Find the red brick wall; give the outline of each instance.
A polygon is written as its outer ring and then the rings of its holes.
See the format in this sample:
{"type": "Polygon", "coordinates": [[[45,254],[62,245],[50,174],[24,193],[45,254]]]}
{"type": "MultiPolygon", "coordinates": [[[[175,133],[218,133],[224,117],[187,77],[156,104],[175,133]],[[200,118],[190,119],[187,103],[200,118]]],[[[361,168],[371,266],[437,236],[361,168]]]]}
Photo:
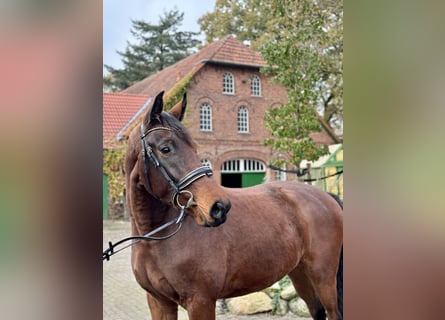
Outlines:
{"type": "Polygon", "coordinates": [[[285,89],[281,86],[271,82],[270,78],[260,73],[257,69],[216,65],[207,63],[194,77],[188,88],[188,107],[184,122],[199,145],[198,151],[202,159],[206,158],[211,162],[215,177],[219,182],[221,165],[228,160],[246,158],[259,160],[268,165],[271,152],[269,147],[262,146],[262,141],[268,137],[268,131],[264,126],[263,119],[265,110],[273,105],[287,103],[287,95],[285,89]],[[204,102],[212,107],[212,132],[200,132],[200,107],[204,102]],[[249,119],[249,133],[238,133],[237,121],[238,109],[242,105],[247,107],[249,119]],[[223,94],[223,76],[225,72],[231,72],[234,78],[235,90],[234,95],[223,94]],[[261,80],[261,97],[251,96],[251,77],[256,74],[261,80]]]}
{"type": "Polygon", "coordinates": [[[270,83],[268,78],[261,74],[258,69],[229,67],[207,64],[193,79],[188,88],[188,110],[184,122],[199,145],[199,153],[202,158],[206,158],[211,162],[216,178],[220,179],[220,168],[224,161],[234,159],[247,158],[259,160],[267,164],[270,154],[270,148],[262,146],[261,142],[269,135],[263,123],[264,111],[273,104],[286,102],[287,97],[284,89],[280,86],[270,83]],[[200,121],[200,107],[204,102],[212,107],[212,132],[202,132],[199,127],[200,121]],[[238,133],[237,119],[239,106],[246,106],[248,110],[249,124],[249,133],[238,133]],[[234,78],[235,93],[233,95],[223,94],[223,76],[225,72],[231,72],[234,78]],[[261,97],[252,97],[250,89],[251,79],[254,74],[261,78],[261,97]]]}

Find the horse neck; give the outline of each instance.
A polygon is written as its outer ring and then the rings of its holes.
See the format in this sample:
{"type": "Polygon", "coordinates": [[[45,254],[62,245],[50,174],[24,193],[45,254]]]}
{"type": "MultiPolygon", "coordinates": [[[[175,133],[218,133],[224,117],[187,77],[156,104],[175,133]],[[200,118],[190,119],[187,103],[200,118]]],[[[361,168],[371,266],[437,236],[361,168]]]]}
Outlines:
{"type": "Polygon", "coordinates": [[[170,205],[157,199],[146,193],[140,193],[135,195],[135,203],[132,209],[133,235],[142,235],[147,233],[169,221],[174,218],[175,209],[170,205]]]}

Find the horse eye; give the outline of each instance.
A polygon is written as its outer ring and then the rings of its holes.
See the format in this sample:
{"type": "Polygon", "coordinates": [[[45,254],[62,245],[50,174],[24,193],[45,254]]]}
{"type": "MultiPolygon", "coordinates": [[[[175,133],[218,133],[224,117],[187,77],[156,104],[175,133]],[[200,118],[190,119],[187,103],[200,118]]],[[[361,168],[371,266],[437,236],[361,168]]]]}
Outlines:
{"type": "Polygon", "coordinates": [[[161,153],[166,154],[167,154],[171,151],[169,147],[163,147],[160,149],[161,153]]]}

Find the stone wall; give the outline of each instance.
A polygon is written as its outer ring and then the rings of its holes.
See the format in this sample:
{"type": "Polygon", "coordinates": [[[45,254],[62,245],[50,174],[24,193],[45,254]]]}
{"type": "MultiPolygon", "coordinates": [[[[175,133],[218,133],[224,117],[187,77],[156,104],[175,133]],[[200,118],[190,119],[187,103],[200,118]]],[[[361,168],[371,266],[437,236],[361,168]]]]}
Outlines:
{"type": "Polygon", "coordinates": [[[300,317],[311,317],[305,302],[299,297],[289,279],[286,277],[274,284],[274,285],[259,292],[252,293],[244,296],[219,300],[217,303],[217,314],[223,314],[228,313],[240,315],[247,315],[265,312],[270,312],[274,314],[283,316],[290,312],[300,317]]]}

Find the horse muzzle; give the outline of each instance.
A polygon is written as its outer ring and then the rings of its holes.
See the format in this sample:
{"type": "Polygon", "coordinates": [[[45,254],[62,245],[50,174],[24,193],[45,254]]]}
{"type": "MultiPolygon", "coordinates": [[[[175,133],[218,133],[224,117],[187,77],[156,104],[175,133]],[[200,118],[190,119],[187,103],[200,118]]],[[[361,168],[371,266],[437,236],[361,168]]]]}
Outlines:
{"type": "Polygon", "coordinates": [[[206,221],[206,226],[209,227],[216,227],[222,224],[226,221],[227,217],[227,215],[231,207],[231,202],[216,201],[212,206],[210,210],[210,216],[215,220],[212,222],[206,221]]]}

